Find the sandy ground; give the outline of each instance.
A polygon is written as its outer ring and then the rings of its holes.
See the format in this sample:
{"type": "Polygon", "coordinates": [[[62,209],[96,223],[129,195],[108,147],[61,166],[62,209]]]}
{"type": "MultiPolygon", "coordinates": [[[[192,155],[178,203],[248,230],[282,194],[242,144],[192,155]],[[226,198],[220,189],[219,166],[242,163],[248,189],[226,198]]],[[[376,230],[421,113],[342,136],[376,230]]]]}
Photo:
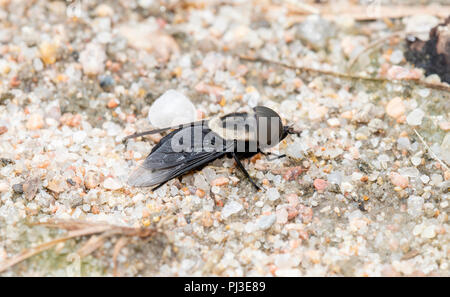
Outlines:
{"type": "Polygon", "coordinates": [[[116,275],[179,276],[354,276],[449,275],[449,209],[450,151],[449,92],[413,83],[388,83],[391,79],[413,78],[433,84],[440,83],[436,75],[425,76],[423,71],[406,62],[404,57],[405,43],[403,37],[385,38],[394,32],[427,31],[442,20],[431,14],[385,20],[356,21],[351,15],[328,18],[310,15],[312,6],[291,3],[235,1],[106,1],[102,4],[86,0],[69,4],[63,1],[3,1],[0,8],[0,268],[23,250],[69,234],[65,231],[29,224],[57,219],[93,223],[105,222],[116,226],[158,228],[157,235],[145,238],[98,234],[71,239],[2,271],[0,275],[112,275],[116,265],[116,275]],[[244,163],[250,174],[264,188],[257,192],[237,169],[233,160],[223,158],[200,170],[168,183],[156,191],[128,186],[126,181],[132,169],[146,157],[161,135],[131,140],[125,145],[121,141],[127,135],[150,128],[147,113],[153,101],[170,88],[188,96],[194,105],[196,118],[249,110],[256,105],[265,105],[277,111],[286,123],[302,130],[301,136],[288,136],[274,151],[288,154],[287,158],[270,161],[259,155],[244,163]],[[259,57],[301,67],[388,79],[384,81],[357,80],[286,68],[274,64],[241,60],[239,56],[259,57]],[[367,50],[368,45],[381,38],[386,40],[367,50]]]}

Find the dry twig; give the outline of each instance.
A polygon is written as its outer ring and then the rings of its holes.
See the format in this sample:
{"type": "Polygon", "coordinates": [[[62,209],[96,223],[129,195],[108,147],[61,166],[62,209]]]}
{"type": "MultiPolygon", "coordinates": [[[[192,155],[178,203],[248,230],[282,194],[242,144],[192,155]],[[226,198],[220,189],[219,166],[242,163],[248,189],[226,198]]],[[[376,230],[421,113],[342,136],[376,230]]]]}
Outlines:
{"type": "Polygon", "coordinates": [[[114,276],[118,276],[118,267],[117,258],[123,248],[124,247],[128,244],[130,240],[127,237],[123,236],[117,241],[114,247],[113,254],[113,274],[114,276]]]}
{"type": "Polygon", "coordinates": [[[404,32],[397,32],[390,34],[387,36],[382,37],[372,42],[368,45],[361,51],[349,61],[348,66],[349,71],[353,68],[354,64],[363,54],[372,49],[380,45],[385,41],[392,38],[401,36],[407,33],[404,32]]]}
{"type": "Polygon", "coordinates": [[[238,55],[237,57],[242,61],[257,62],[276,65],[286,68],[301,71],[337,77],[344,79],[357,80],[362,80],[375,82],[382,83],[391,83],[395,84],[408,85],[412,84],[419,85],[429,88],[443,91],[450,92],[450,86],[443,84],[436,84],[414,79],[390,80],[386,78],[375,77],[371,77],[349,74],[331,71],[312,68],[304,66],[294,66],[281,62],[270,60],[264,58],[243,56],[238,55]]]}
{"type": "MultiPolygon", "coordinates": [[[[282,5],[288,8],[289,14],[299,15],[300,20],[306,14],[310,14],[318,10],[322,17],[326,19],[333,19],[345,17],[351,18],[357,21],[372,21],[380,19],[396,19],[410,16],[427,14],[442,18],[447,17],[450,13],[450,6],[446,5],[407,5],[379,5],[375,4],[363,5],[332,5],[335,4],[331,1],[329,5],[324,4],[316,5],[309,5],[309,10],[296,9],[296,7],[291,5],[282,5]]],[[[278,5],[271,5],[276,7],[278,5]]]]}

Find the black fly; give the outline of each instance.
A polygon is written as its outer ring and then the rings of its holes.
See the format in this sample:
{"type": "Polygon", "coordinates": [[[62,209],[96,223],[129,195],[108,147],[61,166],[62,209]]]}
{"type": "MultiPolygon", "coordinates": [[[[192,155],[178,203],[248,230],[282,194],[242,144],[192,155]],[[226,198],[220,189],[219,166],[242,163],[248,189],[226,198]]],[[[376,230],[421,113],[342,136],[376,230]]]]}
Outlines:
{"type": "Polygon", "coordinates": [[[279,115],[271,109],[263,106],[256,106],[251,113],[239,112],[187,124],[138,133],[128,136],[125,140],[145,135],[159,133],[167,130],[174,129],[171,133],[162,138],[158,144],[154,147],[143,163],[134,170],[128,180],[129,185],[139,187],[157,186],[153,189],[158,188],[168,181],[207,164],[223,156],[233,157],[239,168],[256,188],[260,188],[252,179],[240,161],[261,152],[265,148],[275,146],[289,134],[295,133],[291,126],[283,126],[279,115]]]}

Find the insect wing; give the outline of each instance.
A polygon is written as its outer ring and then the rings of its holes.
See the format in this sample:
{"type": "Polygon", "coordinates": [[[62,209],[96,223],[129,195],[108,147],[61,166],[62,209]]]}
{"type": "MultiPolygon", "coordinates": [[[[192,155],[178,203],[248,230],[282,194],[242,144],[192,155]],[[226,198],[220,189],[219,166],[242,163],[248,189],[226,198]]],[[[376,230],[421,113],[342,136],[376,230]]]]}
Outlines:
{"type": "Polygon", "coordinates": [[[143,163],[142,166],[147,169],[161,169],[173,167],[190,161],[190,159],[199,159],[207,154],[203,146],[204,134],[208,132],[204,126],[193,126],[174,131],[163,138],[161,140],[152,150],[143,163]],[[179,141],[183,142],[181,145],[179,141]]]}
{"type": "Polygon", "coordinates": [[[211,132],[206,126],[199,125],[188,127],[174,131],[162,139],[149,155],[144,162],[133,171],[128,181],[131,186],[142,187],[158,185],[214,160],[224,155],[227,151],[227,147],[217,147],[203,141],[206,135],[211,132]],[[191,139],[191,143],[184,143],[180,150],[176,147],[178,139],[191,139]]]}

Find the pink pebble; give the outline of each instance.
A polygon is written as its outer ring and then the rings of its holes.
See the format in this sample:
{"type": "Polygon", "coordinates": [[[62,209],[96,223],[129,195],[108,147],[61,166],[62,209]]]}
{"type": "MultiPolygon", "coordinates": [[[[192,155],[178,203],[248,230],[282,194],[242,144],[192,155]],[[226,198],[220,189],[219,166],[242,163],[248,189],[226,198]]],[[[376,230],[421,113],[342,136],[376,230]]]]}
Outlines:
{"type": "Polygon", "coordinates": [[[322,191],[326,188],[328,183],[327,182],[326,180],[320,179],[315,179],[313,184],[317,191],[322,191]]]}
{"type": "Polygon", "coordinates": [[[221,186],[225,185],[229,183],[229,179],[225,177],[219,177],[217,178],[212,181],[211,180],[211,185],[214,186],[221,186]]]}
{"type": "Polygon", "coordinates": [[[287,200],[290,206],[296,208],[299,203],[299,199],[297,195],[298,194],[292,193],[291,194],[287,194],[286,196],[286,200],[287,200]]]}
{"type": "Polygon", "coordinates": [[[395,172],[392,172],[390,175],[390,179],[392,183],[393,184],[404,189],[404,188],[408,187],[409,183],[408,177],[405,177],[395,172]]]}
{"type": "Polygon", "coordinates": [[[37,113],[35,114],[31,114],[26,124],[26,128],[29,130],[36,130],[41,129],[44,125],[44,121],[43,116],[37,113]]]}
{"type": "Polygon", "coordinates": [[[386,113],[390,116],[397,119],[398,118],[402,116],[405,112],[405,107],[402,98],[398,97],[396,97],[389,101],[389,102],[386,107],[386,113]]]}

